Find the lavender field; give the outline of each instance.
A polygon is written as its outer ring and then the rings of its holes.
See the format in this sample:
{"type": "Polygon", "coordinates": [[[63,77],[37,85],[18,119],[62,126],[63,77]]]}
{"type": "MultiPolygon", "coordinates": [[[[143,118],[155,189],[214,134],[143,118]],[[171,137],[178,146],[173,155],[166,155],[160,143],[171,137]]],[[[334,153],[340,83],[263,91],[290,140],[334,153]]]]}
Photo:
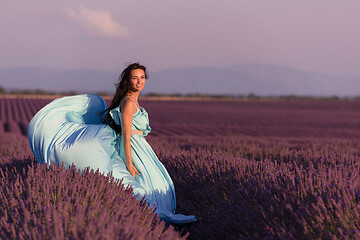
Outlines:
{"type": "Polygon", "coordinates": [[[200,218],[198,222],[181,226],[170,226],[161,221],[144,202],[138,202],[132,197],[131,189],[124,189],[120,182],[90,170],[80,174],[75,167],[68,169],[55,165],[48,168],[38,165],[29,148],[26,135],[28,123],[34,114],[52,99],[28,98],[9,98],[1,97],[0,105],[0,239],[7,239],[155,239],[360,239],[360,100],[316,100],[220,101],[158,101],[144,100],[139,103],[149,112],[152,130],[147,139],[169,172],[175,185],[178,211],[185,214],[194,214],[200,218]]]}

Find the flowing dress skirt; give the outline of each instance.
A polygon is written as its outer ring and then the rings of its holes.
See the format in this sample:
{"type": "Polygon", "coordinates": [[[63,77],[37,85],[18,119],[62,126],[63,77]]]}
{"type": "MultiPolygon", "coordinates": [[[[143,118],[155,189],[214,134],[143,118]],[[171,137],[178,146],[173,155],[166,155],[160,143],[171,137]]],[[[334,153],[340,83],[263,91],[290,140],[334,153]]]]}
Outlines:
{"type": "MultiPolygon", "coordinates": [[[[44,107],[34,116],[29,125],[28,136],[30,147],[39,164],[50,163],[64,164],[66,168],[74,164],[78,169],[91,168],[105,174],[112,172],[113,177],[123,180],[124,186],[131,185],[135,194],[140,200],[144,195],[150,206],[156,205],[156,212],[163,220],[175,223],[185,223],[197,221],[193,215],[186,216],[181,214],[175,214],[176,202],[174,185],[167,171],[147,142],[145,137],[151,130],[145,109],[139,109],[133,117],[133,124],[132,128],[144,131],[144,135],[131,135],[131,154],[133,163],[141,174],[133,178],[127,170],[125,158],[123,136],[115,133],[109,126],[101,123],[99,114],[107,108],[105,101],[98,95],[91,95],[83,94],[56,99],[44,107]]],[[[111,113],[115,121],[121,125],[121,113],[117,107],[111,113]]]]}

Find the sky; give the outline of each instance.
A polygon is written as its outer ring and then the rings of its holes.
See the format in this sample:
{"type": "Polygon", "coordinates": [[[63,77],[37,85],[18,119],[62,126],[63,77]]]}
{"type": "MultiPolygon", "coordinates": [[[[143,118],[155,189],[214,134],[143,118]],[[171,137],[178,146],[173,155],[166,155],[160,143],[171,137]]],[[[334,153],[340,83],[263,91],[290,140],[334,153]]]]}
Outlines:
{"type": "Polygon", "coordinates": [[[185,1],[173,0],[107,0],[103,1],[93,0],[37,0],[27,1],[23,0],[11,1],[0,0],[0,68],[25,67],[43,67],[55,69],[91,69],[121,71],[126,64],[137,61],[146,65],[150,70],[155,71],[171,68],[200,67],[226,67],[249,63],[261,63],[313,71],[346,78],[360,78],[360,32],[358,28],[360,21],[360,1],[356,0],[225,0],[218,1],[200,0],[185,1]]]}

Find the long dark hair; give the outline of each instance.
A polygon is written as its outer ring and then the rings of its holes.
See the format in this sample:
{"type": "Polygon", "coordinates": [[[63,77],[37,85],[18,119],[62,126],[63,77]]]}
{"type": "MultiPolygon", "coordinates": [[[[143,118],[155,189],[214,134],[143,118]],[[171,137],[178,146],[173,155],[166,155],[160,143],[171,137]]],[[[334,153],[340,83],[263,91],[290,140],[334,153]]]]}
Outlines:
{"type": "Polygon", "coordinates": [[[129,65],[125,68],[121,74],[118,79],[118,82],[115,84],[116,88],[116,92],[109,107],[107,109],[102,112],[103,116],[104,116],[102,120],[103,123],[108,125],[113,129],[114,129],[116,133],[120,133],[122,129],[121,130],[121,126],[116,124],[112,118],[109,112],[113,109],[119,106],[121,101],[125,96],[128,93],[134,91],[131,87],[130,77],[131,75],[131,71],[137,69],[141,69],[144,71],[145,75],[145,79],[147,79],[148,75],[146,71],[146,67],[137,62],[129,65]]]}

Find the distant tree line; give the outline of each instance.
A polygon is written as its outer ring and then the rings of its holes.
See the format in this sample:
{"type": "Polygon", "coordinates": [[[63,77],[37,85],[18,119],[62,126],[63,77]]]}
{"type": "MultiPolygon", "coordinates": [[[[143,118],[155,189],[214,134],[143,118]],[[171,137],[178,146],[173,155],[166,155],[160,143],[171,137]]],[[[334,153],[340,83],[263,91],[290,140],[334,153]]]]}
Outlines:
{"type": "Polygon", "coordinates": [[[342,100],[351,99],[355,99],[360,100],[360,96],[352,97],[340,97],[335,95],[333,96],[318,96],[296,95],[292,94],[286,95],[266,96],[262,95],[257,95],[253,93],[248,94],[246,95],[242,94],[238,95],[230,94],[208,94],[196,93],[184,94],[176,93],[170,94],[156,93],[153,92],[146,94],[146,96],[150,96],[159,97],[163,96],[182,97],[194,97],[205,98],[203,97],[210,98],[219,98],[250,99],[254,100],[269,99],[273,99],[294,100],[307,100],[316,99],[333,100],[337,100],[344,99],[342,100]]]}
{"type": "MultiPolygon", "coordinates": [[[[353,99],[360,100],[360,96],[352,97],[340,97],[335,95],[333,96],[322,96],[324,97],[316,96],[297,95],[291,94],[287,95],[267,96],[263,96],[252,93],[246,95],[240,94],[241,95],[227,94],[212,94],[194,93],[184,94],[176,93],[166,94],[162,93],[150,92],[151,93],[143,94],[144,96],[153,97],[181,97],[204,98],[217,98],[240,99],[250,99],[254,100],[269,99],[297,100],[302,100],[321,99],[328,100],[353,99]]],[[[29,90],[31,89],[13,90],[7,91],[4,87],[0,86],[0,94],[7,94],[40,95],[71,95],[82,94],[78,92],[73,90],[72,91],[62,92],[48,91],[41,89],[29,90]]],[[[109,93],[105,91],[99,91],[94,93],[103,96],[112,96],[114,93],[109,93]]]]}
{"type": "MultiPolygon", "coordinates": [[[[32,90],[28,89],[21,89],[9,90],[7,91],[4,87],[0,86],[0,94],[10,94],[29,95],[75,95],[80,94],[80,93],[74,90],[68,91],[59,92],[53,91],[48,91],[41,89],[36,89],[32,90]]],[[[101,91],[94,93],[96,94],[104,96],[108,96],[112,95],[105,91],[101,91]]]]}

